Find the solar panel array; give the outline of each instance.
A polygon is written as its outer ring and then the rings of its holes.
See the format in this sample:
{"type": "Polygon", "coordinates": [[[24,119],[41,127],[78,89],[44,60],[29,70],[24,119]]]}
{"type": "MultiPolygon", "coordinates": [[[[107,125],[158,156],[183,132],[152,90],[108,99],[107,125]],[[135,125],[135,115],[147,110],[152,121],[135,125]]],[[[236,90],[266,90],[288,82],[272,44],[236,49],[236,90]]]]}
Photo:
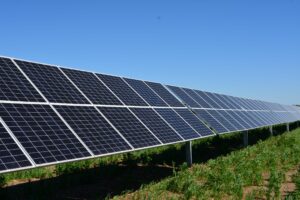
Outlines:
{"type": "Polygon", "coordinates": [[[236,131],[240,131],[278,124],[299,121],[299,109],[293,106],[284,105],[273,103],[236,97],[197,90],[172,86],[166,86],[171,91],[187,106],[200,118],[212,127],[219,134],[236,131]]]}
{"type": "Polygon", "coordinates": [[[0,64],[0,173],[59,163],[74,161],[125,152],[192,140],[230,132],[247,130],[270,125],[293,122],[300,120],[300,111],[297,107],[235,97],[174,86],[168,86],[157,83],[77,70],[1,57],[0,64]]]}

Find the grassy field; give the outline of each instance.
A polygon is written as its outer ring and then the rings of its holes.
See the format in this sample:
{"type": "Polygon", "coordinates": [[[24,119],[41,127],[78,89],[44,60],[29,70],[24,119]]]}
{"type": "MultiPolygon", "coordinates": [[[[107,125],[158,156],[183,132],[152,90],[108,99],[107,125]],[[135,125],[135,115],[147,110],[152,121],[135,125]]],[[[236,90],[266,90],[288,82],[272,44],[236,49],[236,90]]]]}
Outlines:
{"type": "MultiPolygon", "coordinates": [[[[172,145],[168,146],[85,161],[78,162],[11,173],[0,175],[0,199],[100,199],[113,197],[123,199],[154,199],[163,198],[178,199],[197,198],[204,199],[212,197],[216,199],[223,197],[239,199],[244,193],[245,187],[250,186],[247,190],[249,194],[247,198],[250,199],[261,191],[253,190],[253,186],[261,186],[266,181],[264,177],[269,176],[272,181],[268,184],[269,194],[277,195],[279,182],[284,182],[281,178],[285,172],[296,166],[299,162],[299,144],[300,130],[295,132],[265,140],[269,137],[268,129],[258,129],[249,132],[249,142],[252,147],[239,151],[242,147],[242,135],[238,133],[198,140],[193,142],[193,156],[195,164],[192,169],[187,169],[185,163],[185,150],[183,144],[172,145]]],[[[285,130],[285,126],[278,126],[273,129],[279,135],[285,130]]],[[[295,124],[291,124],[291,128],[295,128],[295,124]]]]}
{"type": "MultiPolygon", "coordinates": [[[[233,152],[226,156],[219,157],[211,160],[204,164],[198,164],[189,169],[184,167],[179,173],[175,171],[173,176],[165,179],[159,182],[143,186],[141,189],[135,192],[116,197],[113,199],[248,199],[282,199],[282,192],[290,192],[283,189],[282,185],[286,180],[286,174],[300,165],[300,130],[298,129],[292,132],[283,134],[283,135],[271,138],[254,146],[238,151],[233,152]]],[[[299,199],[299,195],[295,194],[295,199],[299,199]]],[[[299,187],[299,176],[296,180],[299,187]]],[[[289,198],[293,198],[291,195],[289,198]]]]}

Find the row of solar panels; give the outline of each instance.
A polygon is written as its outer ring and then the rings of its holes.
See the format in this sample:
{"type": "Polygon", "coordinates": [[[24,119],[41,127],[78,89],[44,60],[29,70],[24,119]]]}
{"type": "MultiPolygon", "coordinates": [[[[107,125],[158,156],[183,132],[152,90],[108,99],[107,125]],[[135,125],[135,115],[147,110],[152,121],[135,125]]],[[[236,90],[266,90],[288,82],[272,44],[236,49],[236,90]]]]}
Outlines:
{"type": "Polygon", "coordinates": [[[89,158],[174,143],[210,136],[216,133],[223,133],[250,129],[265,126],[296,121],[300,119],[300,114],[295,107],[233,97],[194,90],[161,85],[161,84],[86,72],[5,58],[0,58],[0,172],[5,172],[21,169],[89,158]],[[204,97],[199,93],[205,93],[204,97]],[[176,94],[175,96],[169,90],[176,94]]]}

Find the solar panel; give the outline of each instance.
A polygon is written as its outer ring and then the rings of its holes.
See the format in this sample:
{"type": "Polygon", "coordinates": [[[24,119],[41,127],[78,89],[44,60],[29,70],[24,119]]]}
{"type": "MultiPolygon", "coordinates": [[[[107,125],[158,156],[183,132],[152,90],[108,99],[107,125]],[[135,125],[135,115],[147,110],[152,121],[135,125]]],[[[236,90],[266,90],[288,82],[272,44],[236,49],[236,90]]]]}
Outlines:
{"type": "Polygon", "coordinates": [[[201,106],[187,94],[180,88],[179,87],[171,86],[168,85],[167,87],[175,93],[179,98],[189,106],[195,108],[201,108],[201,106]]]}
{"type": "Polygon", "coordinates": [[[202,136],[206,136],[213,135],[215,134],[201,121],[200,120],[196,115],[189,110],[187,109],[175,109],[176,112],[192,127],[202,136]]]}
{"type": "Polygon", "coordinates": [[[259,120],[260,119],[256,117],[258,116],[252,111],[249,111],[245,112],[246,115],[254,121],[257,125],[261,127],[266,125],[269,124],[265,121],[259,120]]]}
{"type": "Polygon", "coordinates": [[[142,81],[132,79],[124,78],[125,81],[141,96],[149,105],[153,106],[157,106],[166,107],[168,106],[155,92],[142,81]]]}
{"type": "Polygon", "coordinates": [[[224,101],[220,100],[219,95],[215,93],[213,93],[207,92],[207,95],[214,101],[223,109],[230,109],[230,108],[224,101]]]}
{"type": "Polygon", "coordinates": [[[225,111],[229,114],[235,119],[244,127],[247,129],[251,129],[255,128],[255,125],[254,125],[250,123],[249,122],[248,120],[242,117],[239,113],[240,112],[234,111],[225,111]]]}
{"type": "Polygon", "coordinates": [[[148,82],[132,79],[93,73],[18,60],[0,58],[0,173],[33,167],[91,158],[97,155],[107,155],[194,139],[214,135],[213,129],[219,133],[223,133],[249,129],[283,123],[292,122],[300,119],[300,108],[255,100],[235,97],[174,86],[165,86],[159,83],[148,82]]]}
{"type": "Polygon", "coordinates": [[[209,114],[210,114],[221,123],[224,127],[230,131],[236,131],[239,129],[237,128],[232,124],[231,125],[230,121],[225,118],[219,111],[215,110],[208,110],[209,114]]]}
{"type": "Polygon", "coordinates": [[[236,98],[231,96],[225,95],[220,95],[225,99],[232,105],[234,109],[242,109],[242,105],[241,107],[236,100],[236,98]]]}
{"type": "Polygon", "coordinates": [[[117,95],[125,105],[134,106],[147,106],[147,104],[135,91],[130,88],[122,78],[118,77],[100,74],[96,74],[113,92],[113,93],[117,95]]]}
{"type": "Polygon", "coordinates": [[[198,95],[197,94],[194,90],[186,88],[182,88],[184,91],[186,93],[197,102],[200,106],[200,107],[205,108],[212,108],[212,106],[210,105],[203,99],[198,95]]]}
{"type": "Polygon", "coordinates": [[[184,121],[176,112],[171,109],[165,109],[161,108],[163,109],[155,109],[175,130],[186,140],[200,138],[201,136],[184,121]]]}
{"type": "Polygon", "coordinates": [[[16,60],[16,62],[19,66],[42,93],[48,100],[49,102],[60,103],[88,104],[88,102],[72,84],[61,72],[57,67],[39,64],[16,60]]]}
{"type": "Polygon", "coordinates": [[[14,141],[1,123],[0,124],[0,171],[10,170],[15,169],[27,167],[31,166],[31,164],[24,154],[14,141]]]}
{"type": "Polygon", "coordinates": [[[80,71],[76,70],[66,69],[62,68],[63,71],[74,83],[89,99],[93,104],[112,105],[123,105],[113,93],[100,81],[98,79],[93,73],[80,71]]]}
{"type": "Polygon", "coordinates": [[[205,110],[199,110],[201,109],[197,110],[199,109],[195,110],[194,110],[198,117],[199,117],[204,121],[208,123],[210,127],[211,127],[216,131],[219,133],[225,133],[230,131],[227,129],[217,120],[205,110]]]}
{"type": "Polygon", "coordinates": [[[121,136],[112,127],[104,118],[94,107],[80,106],[55,106],[56,109],[60,114],[77,134],[81,139],[95,155],[107,154],[109,153],[130,150],[131,148],[121,136]]]}
{"type": "Polygon", "coordinates": [[[134,148],[150,147],[151,146],[159,145],[160,143],[151,133],[127,108],[115,107],[98,107],[101,112],[105,115],[108,120],[112,123],[134,148]]]}
{"type": "Polygon", "coordinates": [[[255,128],[262,126],[258,123],[257,122],[257,121],[252,119],[248,113],[249,112],[243,111],[237,111],[235,112],[243,118],[243,119],[247,120],[248,125],[249,124],[254,128],[255,128]]]}
{"type": "Polygon", "coordinates": [[[0,58],[0,86],[1,84],[0,91],[0,100],[13,101],[21,101],[40,102],[44,102],[44,100],[38,93],[17,67],[16,67],[10,59],[4,58],[0,58]]]}
{"type": "Polygon", "coordinates": [[[182,141],[182,140],[174,130],[151,108],[130,108],[134,113],[159,139],[161,141],[166,144],[167,143],[171,143],[175,142],[182,141]]]}
{"type": "Polygon", "coordinates": [[[199,90],[194,90],[197,94],[209,104],[214,108],[221,108],[214,100],[209,97],[207,93],[199,90]]]}
{"type": "Polygon", "coordinates": [[[186,107],[176,98],[162,85],[158,83],[150,82],[146,81],[148,82],[145,82],[151,89],[155,91],[155,93],[159,95],[169,106],[174,107],[186,107]]]}
{"type": "Polygon", "coordinates": [[[255,115],[256,113],[257,118],[261,121],[266,122],[263,124],[268,125],[274,124],[277,122],[275,122],[276,120],[272,114],[268,112],[269,113],[261,112],[254,112],[255,115]]]}
{"type": "Polygon", "coordinates": [[[235,127],[238,129],[236,130],[245,130],[246,128],[242,125],[241,124],[238,120],[227,111],[225,110],[219,110],[218,112],[226,119],[235,127]]]}
{"type": "Polygon", "coordinates": [[[229,101],[229,99],[225,97],[227,95],[216,94],[214,95],[218,95],[217,96],[220,101],[222,101],[225,105],[226,103],[227,109],[239,109],[239,107],[236,107],[233,103],[229,101]]]}
{"type": "Polygon", "coordinates": [[[53,162],[70,160],[90,156],[88,152],[75,136],[60,119],[50,106],[45,105],[13,104],[0,104],[0,115],[4,121],[21,144],[26,150],[35,163],[38,164],[53,163],[53,162]]]}

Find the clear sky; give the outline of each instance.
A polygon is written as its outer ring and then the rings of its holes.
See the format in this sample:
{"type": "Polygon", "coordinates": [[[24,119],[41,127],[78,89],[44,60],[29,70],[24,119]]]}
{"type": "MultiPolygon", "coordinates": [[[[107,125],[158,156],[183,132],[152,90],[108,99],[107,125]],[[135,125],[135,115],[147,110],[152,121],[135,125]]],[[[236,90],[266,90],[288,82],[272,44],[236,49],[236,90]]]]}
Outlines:
{"type": "Polygon", "coordinates": [[[0,54],[3,55],[99,72],[165,83],[233,95],[289,104],[300,103],[300,1],[296,0],[209,0],[147,0],[105,0],[66,0],[54,1],[10,0],[1,2],[0,54]]]}

